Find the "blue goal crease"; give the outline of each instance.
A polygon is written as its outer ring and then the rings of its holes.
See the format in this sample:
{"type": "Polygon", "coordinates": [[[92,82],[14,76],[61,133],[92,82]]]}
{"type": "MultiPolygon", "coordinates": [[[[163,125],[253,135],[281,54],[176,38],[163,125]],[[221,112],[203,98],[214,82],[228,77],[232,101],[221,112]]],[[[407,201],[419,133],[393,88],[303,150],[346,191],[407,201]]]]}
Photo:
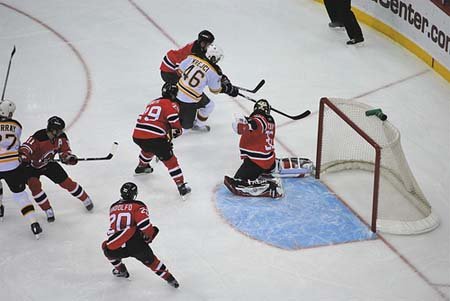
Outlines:
{"type": "Polygon", "coordinates": [[[284,249],[298,249],[375,239],[376,235],[370,231],[369,227],[364,223],[323,184],[312,177],[306,178],[287,178],[283,179],[285,195],[282,199],[241,197],[234,195],[223,185],[218,188],[215,195],[216,206],[221,215],[236,229],[253,238],[284,249]]]}

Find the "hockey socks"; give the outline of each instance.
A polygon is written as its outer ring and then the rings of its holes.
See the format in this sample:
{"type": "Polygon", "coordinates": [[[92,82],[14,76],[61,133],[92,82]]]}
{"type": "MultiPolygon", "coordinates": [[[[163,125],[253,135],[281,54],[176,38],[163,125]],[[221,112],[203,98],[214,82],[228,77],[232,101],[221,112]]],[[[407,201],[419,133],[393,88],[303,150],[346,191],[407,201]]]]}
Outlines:
{"type": "Polygon", "coordinates": [[[84,190],[79,184],[75,182],[69,177],[61,183],[59,184],[60,186],[68,191],[75,197],[82,201],[87,210],[92,210],[93,206],[92,200],[90,198],[84,190]]]}
{"type": "Polygon", "coordinates": [[[176,186],[182,185],[184,182],[184,177],[181,169],[178,163],[177,159],[175,155],[173,155],[169,160],[163,161],[164,164],[168,170],[170,175],[175,183],[178,185],[176,186]]]}

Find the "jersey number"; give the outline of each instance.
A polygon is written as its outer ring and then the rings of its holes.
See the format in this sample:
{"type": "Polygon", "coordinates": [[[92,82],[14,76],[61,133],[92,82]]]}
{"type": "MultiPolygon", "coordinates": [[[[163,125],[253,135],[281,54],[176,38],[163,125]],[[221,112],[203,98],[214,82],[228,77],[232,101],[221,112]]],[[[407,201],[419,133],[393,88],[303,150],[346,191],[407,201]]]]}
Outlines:
{"type": "MultiPolygon", "coordinates": [[[[200,70],[196,70],[188,82],[189,86],[190,86],[194,88],[198,86],[203,78],[205,77],[205,73],[200,70]]],[[[183,74],[183,78],[186,82],[190,75],[190,74],[192,70],[195,66],[194,65],[190,65],[184,72],[183,74]]]]}
{"type": "Polygon", "coordinates": [[[159,119],[161,112],[162,108],[159,106],[148,106],[146,110],[143,114],[145,122],[146,121],[155,121],[159,119]]]}
{"type": "Polygon", "coordinates": [[[110,215],[110,228],[113,229],[115,228],[116,231],[121,231],[131,226],[131,214],[128,212],[122,212],[118,214],[114,214],[116,213],[110,215]]]}
{"type": "MultiPolygon", "coordinates": [[[[11,143],[7,148],[7,150],[10,150],[15,144],[17,140],[17,139],[16,135],[12,134],[6,134],[5,137],[5,139],[11,139],[12,137],[12,141],[11,143]]],[[[1,134],[0,137],[0,143],[3,139],[3,137],[1,134]]]]}

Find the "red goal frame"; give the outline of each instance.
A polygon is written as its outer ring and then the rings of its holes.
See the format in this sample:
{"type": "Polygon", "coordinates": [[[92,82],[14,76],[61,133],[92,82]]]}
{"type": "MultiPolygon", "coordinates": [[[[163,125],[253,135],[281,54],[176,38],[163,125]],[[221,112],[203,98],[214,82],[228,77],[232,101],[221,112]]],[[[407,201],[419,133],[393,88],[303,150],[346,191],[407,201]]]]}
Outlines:
{"type": "Polygon", "coordinates": [[[323,96],[320,101],[318,124],[317,149],[316,150],[316,167],[315,178],[320,179],[323,139],[323,129],[325,106],[336,114],[375,149],[375,151],[373,193],[372,206],[372,214],[371,231],[376,234],[376,225],[378,210],[379,184],[380,184],[381,148],[372,138],[357,125],[343,112],[327,98],[323,96]]]}

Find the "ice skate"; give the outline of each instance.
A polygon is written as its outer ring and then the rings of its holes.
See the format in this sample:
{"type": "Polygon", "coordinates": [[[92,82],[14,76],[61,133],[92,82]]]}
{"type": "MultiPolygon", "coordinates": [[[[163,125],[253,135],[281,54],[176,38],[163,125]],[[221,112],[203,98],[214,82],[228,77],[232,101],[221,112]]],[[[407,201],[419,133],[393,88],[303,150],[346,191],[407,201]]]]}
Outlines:
{"type": "Polygon", "coordinates": [[[35,236],[37,238],[35,239],[40,239],[39,234],[42,233],[42,229],[39,224],[38,222],[35,222],[31,224],[31,230],[35,236]]]}
{"type": "Polygon", "coordinates": [[[45,210],[45,213],[47,217],[47,222],[49,222],[50,223],[55,221],[55,217],[54,212],[52,208],[47,209],[49,210],[45,210]]]}
{"type": "Polygon", "coordinates": [[[173,276],[172,274],[167,280],[166,280],[169,285],[175,288],[178,288],[179,287],[179,283],[178,282],[173,276]]]}
{"type": "Polygon", "coordinates": [[[182,199],[182,200],[186,200],[187,196],[191,191],[191,189],[188,185],[187,187],[187,183],[183,183],[183,184],[178,185],[178,190],[180,195],[182,199]]]}
{"type": "Polygon", "coordinates": [[[4,206],[2,205],[0,205],[0,221],[3,221],[4,213],[4,206]]]}
{"type": "Polygon", "coordinates": [[[129,278],[129,272],[127,270],[126,266],[124,264],[120,264],[120,265],[112,270],[112,274],[117,277],[125,278],[129,278]]]}
{"type": "Polygon", "coordinates": [[[201,132],[209,132],[211,128],[210,127],[209,125],[204,124],[204,123],[197,120],[195,120],[194,123],[193,127],[191,129],[192,131],[201,132]]]}
{"type": "Polygon", "coordinates": [[[359,43],[365,42],[364,41],[364,38],[362,37],[358,38],[353,38],[347,41],[346,44],[349,45],[353,45],[360,44],[357,46],[359,46],[363,45],[359,43]]]}
{"type": "Polygon", "coordinates": [[[88,197],[84,202],[83,200],[83,204],[88,211],[91,211],[94,207],[94,205],[91,199],[88,197]]]}
{"type": "Polygon", "coordinates": [[[343,30],[344,28],[344,27],[343,23],[339,22],[331,22],[329,23],[328,24],[329,28],[337,30],[343,30]]]}
{"type": "Polygon", "coordinates": [[[144,165],[138,165],[135,169],[135,175],[138,175],[149,174],[153,172],[153,168],[148,164],[144,165]]]}

